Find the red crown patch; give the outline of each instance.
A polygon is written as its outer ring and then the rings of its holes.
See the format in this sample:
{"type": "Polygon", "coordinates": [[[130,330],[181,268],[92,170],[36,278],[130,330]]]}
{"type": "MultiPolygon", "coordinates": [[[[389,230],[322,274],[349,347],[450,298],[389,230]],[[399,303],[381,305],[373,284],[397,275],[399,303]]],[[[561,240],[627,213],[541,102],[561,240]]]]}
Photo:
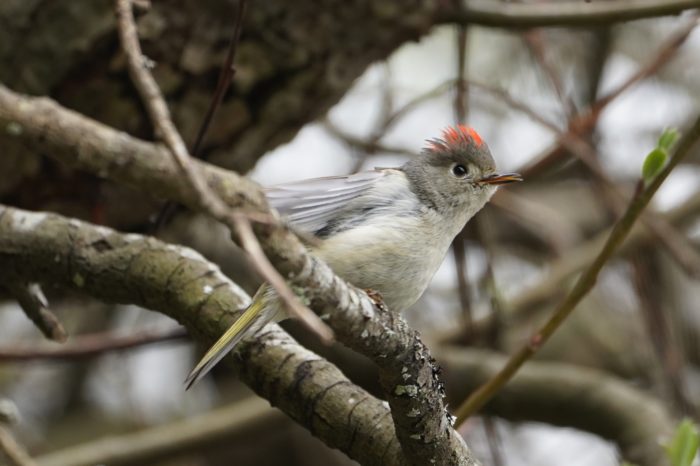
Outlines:
{"type": "Polygon", "coordinates": [[[457,144],[461,142],[468,142],[471,140],[478,146],[483,145],[483,141],[479,134],[472,128],[462,124],[460,124],[455,127],[449,127],[444,130],[442,134],[443,139],[448,143],[453,144],[457,144]]]}

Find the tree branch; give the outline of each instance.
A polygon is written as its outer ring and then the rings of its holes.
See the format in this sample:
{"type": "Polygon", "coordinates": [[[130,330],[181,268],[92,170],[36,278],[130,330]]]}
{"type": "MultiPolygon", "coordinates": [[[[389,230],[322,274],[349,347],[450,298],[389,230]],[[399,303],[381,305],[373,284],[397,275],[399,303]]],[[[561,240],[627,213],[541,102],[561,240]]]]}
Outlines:
{"type": "Polygon", "coordinates": [[[63,326],[60,321],[53,312],[49,309],[47,300],[41,288],[35,283],[28,283],[16,282],[12,280],[7,280],[5,286],[18,303],[27,316],[44,335],[47,338],[59,342],[65,342],[67,338],[67,334],[63,326]]]}
{"type": "Polygon", "coordinates": [[[272,409],[262,400],[246,399],[196,417],[187,418],[164,425],[120,435],[112,435],[35,458],[39,466],[91,466],[101,464],[113,466],[143,464],[154,464],[167,458],[221,441],[228,441],[247,432],[269,429],[270,425],[281,417],[278,411],[272,409]]]}
{"type": "Polygon", "coordinates": [[[110,332],[82,335],[72,338],[70,342],[59,346],[43,347],[34,343],[30,345],[21,345],[13,344],[7,347],[0,348],[0,363],[44,360],[42,361],[56,361],[75,360],[97,356],[107,352],[121,351],[141,346],[173,341],[184,340],[187,335],[185,329],[180,327],[165,331],[141,331],[134,334],[121,336],[115,335],[110,332]]]}
{"type": "MultiPolygon", "coordinates": [[[[571,427],[593,433],[616,443],[625,459],[643,466],[658,466],[666,463],[665,453],[659,440],[672,434],[674,421],[662,402],[618,378],[597,370],[562,363],[535,361],[530,361],[518,373],[492,400],[484,409],[486,413],[514,421],[537,421],[565,427],[571,427]]],[[[436,351],[436,355],[445,367],[445,378],[450,389],[448,393],[450,401],[457,403],[483,383],[491,379],[506,362],[506,356],[488,351],[443,346],[436,351]]]]}
{"type": "Polygon", "coordinates": [[[488,0],[467,0],[462,2],[459,8],[437,10],[435,20],[439,23],[450,23],[469,24],[502,28],[571,27],[597,27],[608,24],[641,19],[679,14],[686,10],[700,8],[700,0],[617,0],[602,2],[558,2],[536,3],[510,3],[488,0]]]}

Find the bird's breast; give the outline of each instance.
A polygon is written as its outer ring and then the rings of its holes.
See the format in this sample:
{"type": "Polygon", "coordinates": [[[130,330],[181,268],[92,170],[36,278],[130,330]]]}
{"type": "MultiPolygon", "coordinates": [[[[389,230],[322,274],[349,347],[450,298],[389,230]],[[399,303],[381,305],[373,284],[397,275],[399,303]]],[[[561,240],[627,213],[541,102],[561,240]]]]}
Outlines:
{"type": "Polygon", "coordinates": [[[391,311],[399,312],[409,307],[422,295],[441,263],[454,236],[451,231],[455,228],[446,228],[442,219],[434,218],[437,214],[431,213],[422,213],[418,215],[389,215],[360,224],[350,229],[338,233],[324,240],[313,251],[331,266],[336,274],[358,287],[378,291],[391,311]]]}

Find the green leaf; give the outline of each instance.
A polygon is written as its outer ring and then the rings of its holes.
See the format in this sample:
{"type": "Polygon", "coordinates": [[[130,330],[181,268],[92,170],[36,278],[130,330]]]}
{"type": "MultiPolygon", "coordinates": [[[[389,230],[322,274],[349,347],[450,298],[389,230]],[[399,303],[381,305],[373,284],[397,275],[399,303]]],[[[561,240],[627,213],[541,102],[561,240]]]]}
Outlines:
{"type": "Polygon", "coordinates": [[[689,419],[684,419],[678,426],[673,438],[666,447],[667,454],[671,462],[671,466],[691,466],[700,444],[700,434],[696,425],[689,419]]]}
{"type": "Polygon", "coordinates": [[[650,152],[645,159],[642,168],[642,178],[647,183],[653,180],[665,166],[668,160],[668,155],[665,149],[657,147],[650,152]]]}
{"type": "Polygon", "coordinates": [[[663,132],[658,141],[657,147],[664,150],[669,151],[678,139],[681,136],[677,129],[673,128],[668,128],[663,132]]]}

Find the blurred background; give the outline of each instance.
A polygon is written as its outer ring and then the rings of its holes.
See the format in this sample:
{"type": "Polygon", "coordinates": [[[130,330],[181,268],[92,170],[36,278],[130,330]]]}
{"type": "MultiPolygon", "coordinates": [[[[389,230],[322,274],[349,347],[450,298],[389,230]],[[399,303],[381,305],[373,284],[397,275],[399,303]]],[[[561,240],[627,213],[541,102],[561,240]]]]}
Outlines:
{"type": "MultiPolygon", "coordinates": [[[[439,358],[459,347],[474,365],[484,360],[473,348],[507,354],[527,340],[602,244],[600,240],[632,196],[644,159],[666,127],[686,128],[700,113],[700,35],[695,12],[592,28],[513,29],[429,22],[428,7],[385,2],[386,10],[368,8],[363,2],[301,2],[296,6],[281,2],[250,2],[236,61],[237,73],[203,147],[208,161],[243,172],[263,185],[402,164],[447,126],[463,120],[476,129],[490,147],[500,170],[522,172],[526,182],[503,188],[459,236],[424,297],[404,315],[419,330],[445,367],[448,393],[453,407],[465,396],[462,364],[457,356],[439,358]]],[[[621,384],[659,409],[659,433],[683,416],[698,417],[700,342],[700,154],[695,153],[672,173],[655,198],[649,220],[655,227],[635,230],[621,254],[607,265],[596,287],[537,357],[544,379],[572,371],[590,382],[585,390],[564,384],[522,389],[508,404],[471,420],[460,430],[485,466],[619,465],[620,449],[610,423],[605,400],[578,410],[570,408],[609,383],[621,384]],[[550,398],[560,404],[530,413],[550,398]],[[561,398],[544,393],[562,389],[561,398]]],[[[38,359],[16,357],[21,351],[61,346],[46,342],[11,299],[0,302],[0,398],[13,404],[19,416],[13,432],[43,464],[62,464],[61,456],[82,447],[108,448],[103,439],[143,439],[164,429],[195,429],[187,420],[223,412],[248,413],[255,422],[142,459],[107,464],[220,465],[309,465],[353,463],[250,394],[224,366],[186,393],[182,381],[201,353],[166,317],[132,306],[115,306],[59,290],[45,289],[53,308],[77,343],[85,334],[102,342],[127,337],[157,342],[89,357],[38,359]]],[[[0,4],[0,82],[19,92],[50,96],[62,104],[145,139],[154,139],[119,52],[110,1],[5,1],[0,4]]],[[[233,24],[233,2],[222,0],[199,6],[198,2],[156,2],[138,18],[143,47],[187,141],[192,141],[212,95],[233,24]]],[[[31,210],[49,210],[127,231],[146,233],[163,201],[62,166],[1,138],[0,202],[31,210]]],[[[181,213],[156,236],[193,247],[221,266],[223,271],[252,294],[258,283],[222,228],[197,215],[181,213]]],[[[294,323],[288,324],[293,335],[330,358],[361,385],[377,391],[375,376],[367,362],[340,348],[323,348],[294,323]]]]}

